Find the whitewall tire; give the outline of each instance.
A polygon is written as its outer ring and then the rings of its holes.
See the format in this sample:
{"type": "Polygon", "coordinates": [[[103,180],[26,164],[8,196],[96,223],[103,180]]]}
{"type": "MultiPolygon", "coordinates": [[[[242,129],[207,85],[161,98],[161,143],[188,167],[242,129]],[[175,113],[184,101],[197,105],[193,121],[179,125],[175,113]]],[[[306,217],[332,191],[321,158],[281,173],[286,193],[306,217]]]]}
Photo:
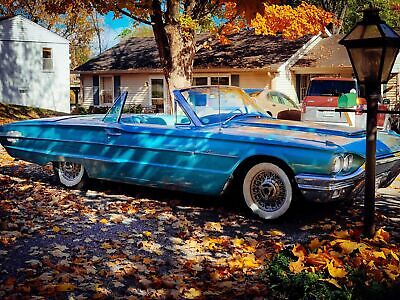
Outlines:
{"type": "Polygon", "coordinates": [[[54,163],[54,168],[55,174],[61,184],[67,187],[72,188],[81,188],[85,185],[87,177],[83,165],[66,161],[62,162],[54,163]]]}
{"type": "Polygon", "coordinates": [[[281,168],[274,164],[265,162],[254,165],[246,174],[243,181],[243,196],[248,207],[257,215],[264,219],[275,219],[283,215],[290,207],[293,195],[292,185],[288,176],[281,168]]]}

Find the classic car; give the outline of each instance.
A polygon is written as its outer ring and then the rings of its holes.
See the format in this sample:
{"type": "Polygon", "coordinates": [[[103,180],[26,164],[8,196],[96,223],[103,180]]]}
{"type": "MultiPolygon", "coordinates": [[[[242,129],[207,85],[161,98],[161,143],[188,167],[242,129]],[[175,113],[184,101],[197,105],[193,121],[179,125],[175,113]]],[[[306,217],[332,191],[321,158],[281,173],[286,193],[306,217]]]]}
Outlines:
{"type": "Polygon", "coordinates": [[[280,119],[299,121],[301,120],[301,111],[300,106],[286,95],[278,91],[264,90],[256,96],[254,98],[257,104],[267,112],[273,117],[280,119]]]}
{"type": "Polygon", "coordinates": [[[299,121],[301,120],[301,109],[299,105],[289,97],[281,92],[267,89],[250,88],[248,89],[244,89],[245,92],[253,98],[257,105],[264,109],[270,116],[280,119],[299,121]]]}
{"type": "MultiPolygon", "coordinates": [[[[52,163],[57,177],[62,184],[68,187],[79,187],[89,178],[94,178],[183,191],[201,194],[218,195],[231,188],[241,191],[244,201],[253,212],[262,218],[271,219],[281,216],[288,210],[295,196],[304,199],[323,202],[350,198],[362,191],[364,183],[365,131],[352,128],[327,127],[310,123],[278,120],[269,116],[259,107],[240,88],[223,86],[203,86],[174,91],[174,114],[129,114],[124,111],[127,93],[122,93],[116,100],[106,115],[68,116],[18,122],[5,125],[0,128],[0,142],[12,157],[40,164],[52,163]]],[[[377,147],[377,187],[387,187],[400,172],[400,136],[391,132],[379,132],[377,147]]]]}
{"type": "MultiPolygon", "coordinates": [[[[363,97],[364,89],[358,84],[357,80],[353,78],[335,77],[316,77],[311,79],[306,95],[302,102],[301,120],[330,124],[349,126],[364,129],[366,128],[366,113],[362,113],[367,107],[366,99],[363,97]],[[356,100],[353,107],[346,107],[355,109],[357,112],[349,112],[343,113],[335,111],[338,107],[340,96],[344,95],[350,93],[354,93],[356,100]]],[[[377,124],[380,129],[384,126],[386,117],[385,114],[378,114],[377,119],[377,124]]],[[[379,103],[379,110],[387,110],[387,105],[384,103],[379,103]]]]}

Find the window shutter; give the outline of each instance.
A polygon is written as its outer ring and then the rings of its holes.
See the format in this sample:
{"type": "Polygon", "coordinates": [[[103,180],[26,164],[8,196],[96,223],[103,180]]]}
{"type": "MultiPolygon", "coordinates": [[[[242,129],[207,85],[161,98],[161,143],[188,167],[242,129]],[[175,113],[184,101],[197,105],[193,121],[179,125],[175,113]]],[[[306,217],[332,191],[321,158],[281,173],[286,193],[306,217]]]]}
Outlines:
{"type": "Polygon", "coordinates": [[[98,104],[99,106],[99,77],[98,75],[94,75],[93,78],[93,105],[97,106],[98,104]]]}
{"type": "Polygon", "coordinates": [[[231,84],[232,86],[236,86],[239,87],[240,85],[239,76],[238,74],[234,74],[232,75],[231,76],[231,84]]]}
{"type": "Polygon", "coordinates": [[[117,76],[114,76],[114,98],[116,98],[120,95],[121,77],[119,75],[115,75],[117,76]]]}

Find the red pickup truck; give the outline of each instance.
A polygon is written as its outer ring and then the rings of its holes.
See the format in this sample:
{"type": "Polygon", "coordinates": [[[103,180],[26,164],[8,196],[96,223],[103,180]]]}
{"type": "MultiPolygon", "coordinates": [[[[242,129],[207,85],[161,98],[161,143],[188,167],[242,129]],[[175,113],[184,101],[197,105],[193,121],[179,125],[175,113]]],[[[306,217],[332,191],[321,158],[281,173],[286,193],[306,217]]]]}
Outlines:
{"type": "MultiPolygon", "coordinates": [[[[366,128],[366,113],[361,112],[367,107],[365,98],[361,97],[359,86],[356,80],[352,78],[328,77],[316,77],[311,79],[306,96],[303,101],[302,106],[302,112],[301,117],[303,121],[309,121],[341,125],[345,125],[360,128],[366,128]],[[359,112],[351,113],[334,112],[338,107],[338,99],[341,95],[352,92],[357,94],[357,106],[353,107],[359,112]]],[[[383,127],[385,122],[385,114],[378,114],[378,118],[377,122],[379,127],[383,127]]],[[[379,109],[385,110],[386,106],[382,104],[379,104],[379,109]]]]}

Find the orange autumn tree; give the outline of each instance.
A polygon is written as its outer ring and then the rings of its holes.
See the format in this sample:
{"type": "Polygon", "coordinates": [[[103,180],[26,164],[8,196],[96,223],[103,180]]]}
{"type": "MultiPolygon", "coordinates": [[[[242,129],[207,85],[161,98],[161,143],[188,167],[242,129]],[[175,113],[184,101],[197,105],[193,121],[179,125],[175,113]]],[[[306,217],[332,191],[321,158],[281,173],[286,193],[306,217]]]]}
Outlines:
{"type": "MultiPolygon", "coordinates": [[[[175,89],[190,86],[193,72],[193,64],[196,51],[196,33],[203,29],[211,32],[223,42],[229,42],[226,36],[246,27],[251,27],[255,29],[256,33],[272,35],[280,34],[288,38],[295,38],[307,34],[313,34],[323,29],[323,27],[332,21],[332,15],[314,6],[303,3],[296,6],[297,1],[286,1],[270,0],[266,1],[252,0],[110,0],[47,0],[47,9],[54,11],[63,12],[72,7],[84,5],[89,10],[95,10],[104,14],[110,11],[114,12],[117,17],[124,15],[129,17],[136,23],[146,24],[152,27],[159,54],[161,65],[163,69],[171,99],[172,91],[175,89]]],[[[172,112],[173,106],[170,100],[166,108],[167,112],[172,112]]]]}

